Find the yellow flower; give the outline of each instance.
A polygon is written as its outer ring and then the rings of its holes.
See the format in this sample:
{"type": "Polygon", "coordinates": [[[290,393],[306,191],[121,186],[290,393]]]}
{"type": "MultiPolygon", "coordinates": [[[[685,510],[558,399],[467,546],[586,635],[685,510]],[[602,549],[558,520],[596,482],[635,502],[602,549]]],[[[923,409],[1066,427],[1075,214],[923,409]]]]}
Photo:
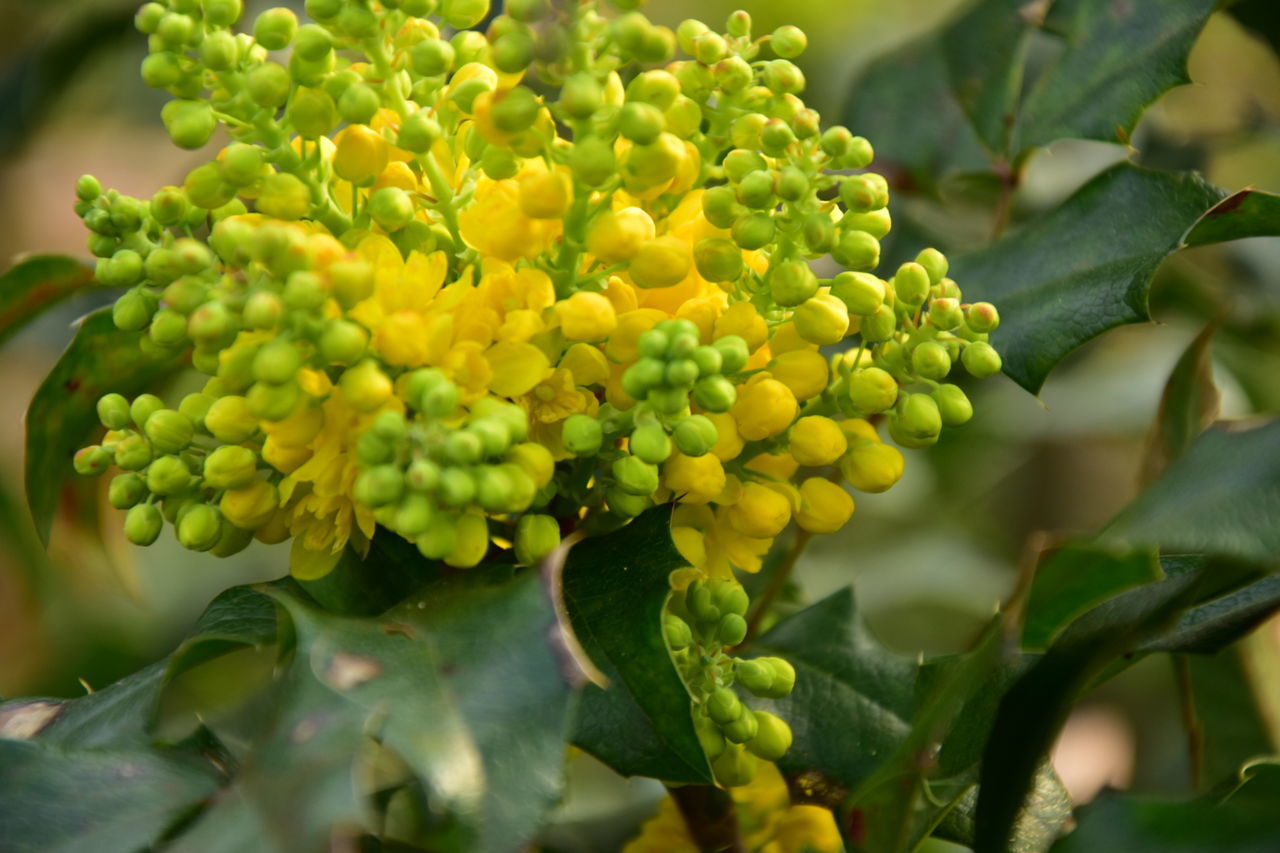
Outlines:
{"type": "Polygon", "coordinates": [[[797,524],[805,530],[814,533],[834,533],[846,523],[854,512],[854,501],[847,491],[829,480],[819,477],[806,479],[800,486],[801,506],[796,515],[797,524]]]}
{"type": "Polygon", "coordinates": [[[710,453],[697,457],[691,457],[677,452],[663,464],[663,483],[685,503],[708,503],[718,496],[725,488],[726,476],[720,461],[715,455],[710,453]]]}
{"type": "Polygon", "coordinates": [[[737,400],[731,411],[737,423],[740,434],[748,440],[759,440],[782,433],[790,426],[798,411],[796,396],[786,385],[766,374],[755,374],[746,385],[740,387],[737,400]]]}
{"type": "Polygon", "coordinates": [[[791,427],[788,434],[789,446],[792,455],[799,464],[805,466],[819,466],[832,464],[843,455],[848,445],[845,434],[834,420],[821,416],[800,417],[791,427]]]}
{"type": "Polygon", "coordinates": [[[546,355],[537,347],[529,343],[502,341],[485,351],[484,356],[493,375],[488,385],[495,394],[513,399],[529,392],[548,375],[550,368],[546,355]]]}
{"type": "Polygon", "coordinates": [[[769,370],[773,377],[789,388],[796,399],[802,401],[807,400],[820,394],[826,389],[829,378],[829,370],[826,360],[816,350],[794,350],[780,355],[769,364],[769,370]]]}
{"type": "Polygon", "coordinates": [[[558,220],[530,218],[521,208],[519,184],[513,179],[495,181],[482,177],[477,183],[474,197],[459,215],[459,225],[464,241],[483,255],[491,256],[510,262],[523,258],[532,260],[547,250],[562,232],[562,222],[558,220]]]}
{"type": "Polygon", "coordinates": [[[603,294],[581,291],[555,305],[555,311],[560,321],[562,332],[569,341],[586,341],[591,342],[604,340],[617,328],[618,320],[612,303],[603,294]]]}

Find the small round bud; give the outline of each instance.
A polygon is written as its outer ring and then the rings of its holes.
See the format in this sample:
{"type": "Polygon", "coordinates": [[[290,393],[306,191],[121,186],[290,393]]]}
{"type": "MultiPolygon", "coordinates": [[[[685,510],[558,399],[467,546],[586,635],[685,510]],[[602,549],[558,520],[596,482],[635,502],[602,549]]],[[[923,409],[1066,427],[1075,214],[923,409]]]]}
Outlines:
{"type": "Polygon", "coordinates": [[[936,402],[927,394],[909,394],[899,403],[895,413],[897,417],[891,418],[891,431],[896,441],[909,447],[920,447],[930,445],[936,441],[942,427],[941,416],[936,402]]]}
{"type": "Polygon", "coordinates": [[[710,419],[702,415],[693,415],[682,420],[676,427],[673,433],[676,445],[682,454],[692,457],[699,457],[709,453],[719,439],[719,435],[715,425],[710,419]]]}
{"type": "Polygon", "coordinates": [[[634,455],[627,455],[615,461],[610,469],[619,488],[629,494],[639,496],[649,496],[659,488],[659,471],[655,464],[649,463],[634,455]]]}
{"type": "Polygon", "coordinates": [[[677,651],[688,647],[692,642],[692,633],[689,625],[682,618],[670,613],[665,613],[663,617],[663,627],[664,635],[670,648],[677,651]]]}
{"type": "Polygon", "coordinates": [[[938,407],[942,419],[942,423],[946,426],[960,426],[972,419],[973,411],[972,405],[962,389],[955,385],[949,384],[943,384],[934,390],[931,395],[938,407]]]}
{"type": "Polygon", "coordinates": [[[782,306],[797,306],[814,296],[818,290],[818,281],[810,267],[802,261],[785,261],[772,267],[767,275],[770,293],[775,303],[782,306]]]}
{"type": "Polygon", "coordinates": [[[233,488],[241,488],[247,486],[255,479],[257,460],[256,454],[247,448],[236,445],[226,445],[216,449],[206,457],[203,468],[203,475],[206,482],[211,486],[218,489],[233,488]]]}
{"type": "Polygon", "coordinates": [[[724,687],[717,687],[707,699],[706,708],[708,714],[712,720],[723,725],[730,723],[740,718],[744,714],[744,709],[736,694],[731,689],[724,687]]]}
{"type": "Polygon", "coordinates": [[[894,334],[897,327],[897,318],[893,309],[887,304],[883,304],[869,315],[862,318],[859,329],[860,334],[863,340],[868,343],[877,343],[889,340],[894,334]]]}
{"type": "Polygon", "coordinates": [[[398,231],[414,219],[415,207],[408,193],[398,187],[388,186],[376,190],[369,199],[368,204],[369,213],[378,224],[388,231],[398,231]]]}
{"type": "Polygon", "coordinates": [[[999,326],[999,317],[996,307],[988,302],[979,302],[970,305],[965,313],[965,322],[971,330],[980,334],[985,334],[993,331],[999,326]]]}
{"type": "Polygon", "coordinates": [[[633,282],[638,286],[644,288],[658,288],[671,286],[683,281],[690,271],[693,265],[692,253],[687,243],[672,236],[663,236],[648,241],[640,245],[635,255],[632,259],[629,271],[633,282]]]}
{"type": "Polygon", "coordinates": [[[844,302],[829,292],[819,292],[797,307],[792,317],[797,332],[804,340],[821,345],[835,344],[844,339],[850,325],[848,309],[844,302]]]}
{"type": "Polygon", "coordinates": [[[289,45],[297,31],[298,23],[296,14],[290,9],[283,7],[277,7],[263,11],[254,22],[253,32],[255,40],[268,50],[281,50],[289,45]]]}
{"type": "Polygon", "coordinates": [[[190,420],[179,412],[168,409],[160,409],[148,416],[144,428],[145,434],[155,448],[162,453],[177,453],[189,445],[194,436],[194,427],[190,420]]]}
{"type": "Polygon", "coordinates": [[[894,405],[898,397],[898,383],[889,373],[877,366],[856,369],[849,378],[849,399],[861,414],[872,414],[885,411],[894,405]]]}
{"type": "Polygon", "coordinates": [[[404,477],[402,471],[394,465],[379,465],[362,471],[355,481],[352,494],[358,502],[374,508],[398,502],[404,490],[404,477]]]}
{"type": "Polygon", "coordinates": [[[729,741],[736,744],[744,744],[754,738],[758,731],[758,723],[753,712],[744,708],[742,715],[734,721],[721,725],[721,730],[729,741]]]}
{"type": "Polygon", "coordinates": [[[79,474],[87,476],[96,476],[102,474],[110,467],[112,460],[112,453],[99,445],[93,445],[81,449],[76,453],[73,460],[74,470],[79,474]]]}
{"type": "Polygon", "coordinates": [[[136,473],[126,473],[114,477],[109,485],[108,498],[110,504],[117,509],[126,510],[136,505],[147,497],[148,491],[143,477],[136,473]]]}
{"type": "Polygon", "coordinates": [[[246,90],[254,103],[261,107],[273,109],[282,106],[288,98],[292,85],[292,79],[287,69],[277,63],[266,62],[252,68],[246,75],[245,80],[246,90]]]}
{"type": "Polygon", "coordinates": [[[126,428],[130,422],[130,407],[126,398],[117,393],[110,393],[100,398],[97,404],[97,413],[100,421],[107,429],[118,430],[126,428]]]}
{"type": "Polygon", "coordinates": [[[946,377],[952,366],[950,357],[945,346],[935,341],[925,341],[916,346],[911,355],[912,370],[919,376],[929,379],[940,380],[946,377]]]}
{"type": "Polygon", "coordinates": [[[146,485],[151,492],[161,496],[177,494],[184,491],[191,485],[192,479],[191,473],[186,463],[179,456],[161,456],[153,461],[148,467],[146,473],[146,485]]]}
{"type": "Polygon", "coordinates": [[[748,626],[742,615],[735,613],[727,613],[722,616],[717,628],[717,634],[720,641],[724,646],[730,647],[738,645],[745,639],[748,626]]]}
{"type": "Polygon", "coordinates": [[[694,387],[694,399],[700,408],[713,413],[726,412],[733,407],[737,398],[737,389],[730,381],[721,376],[707,376],[699,380],[694,387]]]}
{"type": "Polygon", "coordinates": [[[749,785],[755,778],[758,771],[758,759],[741,746],[729,745],[711,764],[717,782],[726,787],[749,785]]]}
{"type": "Polygon", "coordinates": [[[947,274],[949,267],[946,257],[936,249],[926,248],[919,253],[915,262],[925,268],[928,274],[931,284],[937,285],[947,274]]]}
{"type": "Polygon", "coordinates": [[[836,246],[832,251],[832,258],[849,270],[860,271],[870,270],[879,264],[880,250],[879,241],[869,233],[858,230],[849,230],[841,235],[836,246]]]}
{"type": "Polygon", "coordinates": [[[739,217],[732,224],[732,239],[741,248],[751,250],[763,248],[772,241],[776,232],[776,225],[773,218],[769,213],[758,212],[739,217]]]}
{"type": "Polygon", "coordinates": [[[953,298],[932,298],[929,305],[928,317],[930,325],[941,331],[951,331],[957,329],[964,321],[964,315],[957,300],[953,298]]]}
{"type": "Polygon", "coordinates": [[[146,546],[155,542],[163,528],[163,520],[160,510],[152,504],[138,504],[130,509],[126,515],[124,526],[125,537],[135,545],[146,546]]]}
{"type": "Polygon", "coordinates": [[[961,354],[961,360],[966,370],[977,379],[985,378],[1000,372],[1002,365],[1001,357],[995,349],[985,342],[978,341],[966,344],[961,354]]]}
{"type": "Polygon", "coordinates": [[[590,456],[596,454],[600,449],[603,435],[600,423],[592,417],[582,414],[574,414],[566,418],[562,427],[562,441],[566,450],[577,456],[590,456]]]}
{"type": "Polygon", "coordinates": [[[780,58],[791,59],[803,53],[807,46],[807,38],[804,32],[795,26],[785,25],[775,30],[770,36],[770,46],[780,58]]]}
{"type": "Polygon", "coordinates": [[[764,711],[752,711],[757,724],[757,733],[746,745],[747,749],[759,757],[767,761],[777,761],[789,750],[793,740],[793,734],[788,724],[779,717],[764,711]]]}
{"type": "Polygon", "coordinates": [[[540,514],[527,514],[522,516],[517,524],[515,546],[517,561],[527,565],[535,565],[558,547],[560,543],[560,530],[558,521],[552,516],[540,514]]]}

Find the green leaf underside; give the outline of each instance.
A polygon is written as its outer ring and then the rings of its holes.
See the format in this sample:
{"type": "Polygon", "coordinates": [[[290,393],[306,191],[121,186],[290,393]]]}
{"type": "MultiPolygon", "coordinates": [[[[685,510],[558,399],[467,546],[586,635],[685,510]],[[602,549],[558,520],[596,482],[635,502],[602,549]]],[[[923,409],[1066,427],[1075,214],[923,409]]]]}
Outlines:
{"type": "Polygon", "coordinates": [[[1215,427],[1205,433],[1103,531],[1102,540],[1130,544],[1157,544],[1171,553],[1205,553],[1274,567],[1280,554],[1280,419],[1250,429],[1215,427]]]}
{"type": "Polygon", "coordinates": [[[0,792],[4,792],[0,813],[0,838],[9,853],[78,853],[129,853],[146,848],[170,826],[216,790],[218,782],[212,766],[193,757],[167,751],[121,746],[106,748],[80,748],[51,743],[0,739],[0,792]]]}
{"type": "Polygon", "coordinates": [[[991,340],[1004,357],[1005,373],[1030,392],[1037,393],[1051,369],[1070,352],[1110,328],[1148,319],[1147,300],[1152,277],[1162,261],[1179,247],[1184,234],[1224,193],[1195,175],[1158,172],[1123,162],[1094,178],[1057,209],[990,247],[955,258],[951,274],[972,298],[995,302],[1003,320],[991,340]]]}
{"type": "Polygon", "coordinates": [[[1215,654],[1252,630],[1280,608],[1280,575],[1272,575],[1228,594],[1208,601],[1187,611],[1171,629],[1156,636],[1141,646],[1142,651],[1160,651],[1215,654]]]}
{"type": "Polygon", "coordinates": [[[1151,482],[1172,460],[1181,456],[1191,444],[1216,418],[1220,409],[1220,393],[1214,381],[1211,354],[1211,345],[1219,324],[1215,320],[1203,329],[1180,356],[1164,388],[1144,461],[1141,478],[1144,483],[1151,482]]]}
{"type": "Polygon", "coordinates": [[[1162,574],[1157,563],[1141,552],[1118,554],[1109,559],[1098,560],[1096,549],[1085,546],[1067,546],[1054,552],[1037,567],[1031,587],[1023,629],[1022,643],[1024,650],[1039,651],[1046,649],[1062,630],[1082,613],[1125,590],[1160,579],[1162,574]]]}
{"type": "Polygon", "coordinates": [[[1126,853],[1200,853],[1204,851],[1229,851],[1233,853],[1269,853],[1280,848],[1280,823],[1276,819],[1275,804],[1280,798],[1280,769],[1274,764],[1262,764],[1245,771],[1254,775],[1224,803],[1214,796],[1182,802],[1108,792],[1081,809],[1077,828],[1053,848],[1054,853],[1092,853],[1105,850],[1122,850],[1126,853]]]}
{"type": "Polygon", "coordinates": [[[1169,88],[1188,82],[1186,58],[1197,35],[1215,5],[1214,0],[1151,0],[1141,3],[1111,0],[991,0],[974,3],[941,30],[879,58],[855,84],[844,120],[854,131],[873,140],[890,166],[901,168],[916,182],[926,186],[949,174],[991,171],[1022,160],[1031,149],[1068,137],[1126,143],[1144,109],[1169,88]],[[1040,28],[1060,52],[1024,89],[1029,39],[1040,28]]]}
{"type": "Polygon", "coordinates": [[[670,782],[711,783],[710,769],[693,727],[690,696],[670,656],[661,627],[661,614],[670,590],[669,574],[688,565],[670,539],[671,506],[651,509],[614,533],[584,539],[570,550],[563,572],[563,594],[572,628],[590,658],[611,681],[607,694],[626,692],[630,696],[601,696],[597,690],[586,691],[574,742],[626,776],[661,769],[656,775],[670,782]],[[613,742],[631,737],[630,725],[638,722],[642,714],[649,726],[640,731],[641,742],[655,749],[636,750],[613,742]]]}
{"type": "Polygon", "coordinates": [[[35,393],[26,414],[25,482],[28,504],[42,542],[47,542],[64,480],[73,475],[72,459],[76,451],[90,440],[98,425],[96,407],[99,396],[112,391],[132,396],[152,387],[157,381],[179,367],[172,359],[145,355],[139,348],[141,333],[120,331],[115,327],[108,309],[86,316],[71,343],[35,393]]]}
{"type": "Polygon", "coordinates": [[[1208,211],[1186,236],[1185,243],[1189,246],[1199,246],[1239,239],[1280,235],[1280,195],[1251,189],[1244,189],[1232,194],[1208,211]]]}
{"type": "Polygon", "coordinates": [[[74,258],[58,255],[37,255],[21,260],[0,277],[0,344],[21,329],[30,321],[72,294],[93,285],[94,277],[92,268],[74,258]]]}

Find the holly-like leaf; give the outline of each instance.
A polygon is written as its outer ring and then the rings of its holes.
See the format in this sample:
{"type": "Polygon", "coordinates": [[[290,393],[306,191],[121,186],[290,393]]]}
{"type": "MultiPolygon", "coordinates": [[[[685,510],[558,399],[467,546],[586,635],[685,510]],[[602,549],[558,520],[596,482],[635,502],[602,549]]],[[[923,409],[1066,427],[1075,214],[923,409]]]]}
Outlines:
{"type": "Polygon", "coordinates": [[[18,331],[28,322],[69,296],[94,284],[93,268],[76,259],[60,255],[36,255],[22,259],[0,277],[0,344],[18,331]]]}
{"type": "Polygon", "coordinates": [[[1209,796],[1189,801],[1177,801],[1109,792],[1081,809],[1076,829],[1053,848],[1054,853],[1092,853],[1103,850],[1122,850],[1126,853],[1199,853],[1210,850],[1237,853],[1268,853],[1280,848],[1280,824],[1275,817],[1275,804],[1280,795],[1280,767],[1273,763],[1259,763],[1245,769],[1246,782],[1223,803],[1221,796],[1209,796]]]}
{"type": "Polygon", "coordinates": [[[1242,588],[1205,602],[1187,611],[1173,627],[1143,644],[1141,651],[1161,651],[1215,654],[1248,633],[1280,609],[1280,576],[1272,575],[1242,588]]]}
{"type": "Polygon", "coordinates": [[[1030,392],[1037,393],[1053,367],[1071,351],[1110,328],[1148,319],[1147,299],[1152,277],[1163,260],[1180,246],[1183,235],[1225,194],[1196,175],[1152,171],[1123,162],[1094,178],[1057,209],[986,249],[956,257],[951,273],[970,298],[992,301],[1000,310],[1002,321],[991,341],[1004,357],[1005,373],[1030,392]]]}
{"type": "Polygon", "coordinates": [[[1101,533],[1104,540],[1139,545],[1157,545],[1169,553],[1210,554],[1248,561],[1265,566],[1274,566],[1280,553],[1280,419],[1249,428],[1219,426],[1207,431],[1101,533]]]}
{"type": "Polygon", "coordinates": [[[1182,455],[1196,437],[1215,420],[1220,408],[1221,395],[1214,381],[1211,354],[1211,344],[1219,324],[1215,321],[1207,326],[1191,343],[1178,360],[1163,391],[1144,461],[1141,479],[1144,483],[1150,482],[1174,459],[1182,455]]]}
{"type": "Polygon", "coordinates": [[[86,316],[66,351],[37,390],[26,413],[25,483],[28,502],[38,535],[46,545],[64,481],[73,474],[72,460],[76,451],[90,440],[97,426],[96,404],[101,395],[114,391],[130,396],[140,393],[180,366],[171,359],[145,355],[139,346],[141,333],[117,330],[107,309],[86,316]]]}
{"type": "Polygon", "coordinates": [[[655,771],[666,781],[709,783],[713,777],[693,726],[690,696],[672,660],[661,627],[661,614],[670,590],[669,575],[688,564],[670,541],[670,506],[652,509],[617,531],[585,539],[570,550],[563,572],[563,594],[572,628],[590,658],[610,680],[609,693],[624,692],[630,696],[587,698],[574,741],[625,775],[655,771]],[[631,728],[614,728],[614,724],[637,720],[637,709],[649,723],[642,736],[652,734],[663,751],[642,754],[643,765],[629,763],[637,751],[617,748],[617,742],[631,737],[631,728]]]}
{"type": "Polygon", "coordinates": [[[135,748],[75,748],[53,743],[0,739],[0,836],[5,850],[14,853],[53,853],[57,851],[93,851],[97,853],[131,853],[148,848],[200,801],[216,791],[219,779],[212,765],[186,754],[135,748]]]}
{"type": "Polygon", "coordinates": [[[1139,3],[1110,0],[1053,0],[1044,29],[1062,39],[1062,52],[1036,81],[1023,103],[1018,143],[1021,151],[1065,138],[1086,138],[1127,144],[1136,123],[1148,105],[1171,87],[1191,82],[1186,69],[1186,59],[1204,23],[1217,4],[1215,0],[1145,0],[1139,3]]]}
{"type": "Polygon", "coordinates": [[[1280,235],[1280,195],[1249,189],[1244,189],[1230,195],[1208,211],[1187,235],[1184,242],[1189,246],[1199,246],[1239,239],[1280,235]]]}

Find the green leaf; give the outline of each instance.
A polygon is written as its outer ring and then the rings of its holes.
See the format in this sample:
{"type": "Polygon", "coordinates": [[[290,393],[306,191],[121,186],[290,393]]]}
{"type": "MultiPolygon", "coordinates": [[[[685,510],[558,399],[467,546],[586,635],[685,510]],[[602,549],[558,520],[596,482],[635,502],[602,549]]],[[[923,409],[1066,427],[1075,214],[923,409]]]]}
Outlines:
{"type": "Polygon", "coordinates": [[[1148,105],[1171,87],[1191,82],[1186,69],[1187,55],[1217,0],[1145,0],[1141,3],[1110,0],[1054,0],[1045,23],[1046,30],[1062,37],[1062,54],[1034,83],[1023,105],[1018,143],[1021,150],[1068,138],[1086,138],[1127,144],[1137,121],[1148,105]]]}
{"type": "Polygon", "coordinates": [[[93,268],[76,259],[59,255],[35,255],[18,262],[0,277],[0,344],[18,331],[28,322],[69,296],[94,284],[93,268]]]}
{"type": "Polygon", "coordinates": [[[1248,776],[1243,786],[1223,803],[1218,796],[1182,802],[1116,793],[1106,793],[1080,810],[1077,828],[1054,847],[1054,853],[1092,853],[1103,850],[1122,850],[1126,853],[1201,853],[1205,851],[1230,851],[1234,853],[1268,853],[1280,848],[1280,825],[1275,818],[1275,804],[1280,795],[1280,767],[1274,764],[1258,764],[1244,771],[1248,776]]]}
{"type": "Polygon", "coordinates": [[[201,799],[214,793],[219,783],[212,764],[184,754],[126,748],[69,748],[58,744],[0,739],[0,839],[4,839],[4,849],[13,853],[51,853],[81,851],[100,853],[135,853],[150,846],[201,799]]]}
{"type": "Polygon", "coordinates": [[[1023,648],[1034,651],[1043,651],[1069,623],[1086,611],[1121,592],[1142,584],[1159,580],[1163,575],[1157,563],[1141,552],[1124,553],[1099,559],[1096,548],[1085,546],[1066,546],[1054,552],[1038,566],[1033,577],[1024,624],[1022,639],[1023,648]]]}
{"type": "Polygon", "coordinates": [[[179,367],[172,359],[145,355],[139,347],[141,333],[120,331],[114,326],[109,308],[86,316],[71,343],[36,392],[26,413],[25,483],[28,502],[39,536],[46,545],[64,480],[73,473],[72,459],[76,451],[89,441],[98,426],[96,407],[100,395],[113,391],[132,397],[179,367]]]}
{"type": "MultiPolygon", "coordinates": [[[[1167,580],[1125,592],[1091,609],[1062,632],[1051,648],[1022,674],[1000,700],[983,753],[974,845],[975,853],[997,853],[1004,851],[1045,755],[1079,695],[1114,662],[1153,635],[1168,629],[1180,613],[1222,585],[1222,573],[1213,564],[1186,571],[1166,562],[1167,580]]],[[[1123,559],[1100,548],[1095,559],[1100,563],[1123,559]]]]}
{"type": "Polygon", "coordinates": [[[1110,328],[1148,319],[1147,299],[1152,277],[1162,261],[1180,246],[1182,237],[1224,193],[1195,175],[1154,171],[1123,162],[1094,178],[1057,209],[987,248],[955,258],[951,273],[969,298],[991,301],[998,306],[1003,321],[991,339],[1004,358],[1004,372],[1030,392],[1037,393],[1052,368],[1071,351],[1110,328]]]}
{"type": "MultiPolygon", "coordinates": [[[[589,657],[610,680],[609,692],[625,691],[647,720],[654,736],[665,748],[660,765],[665,781],[711,783],[711,772],[693,726],[690,696],[670,656],[661,627],[662,611],[670,591],[669,574],[688,565],[675,549],[670,537],[671,506],[654,508],[615,532],[585,539],[570,550],[563,572],[563,595],[572,628],[589,657]]],[[[602,753],[603,759],[621,773],[630,775],[644,771],[625,762],[637,751],[617,748],[611,741],[630,738],[630,728],[613,729],[610,721],[625,723],[637,720],[636,712],[623,697],[607,701],[593,696],[584,705],[575,742],[589,751],[602,753]]],[[[650,758],[644,769],[655,769],[650,758]]]]}
{"type": "Polygon", "coordinates": [[[341,553],[332,571],[318,579],[297,581],[310,597],[328,611],[350,615],[372,616],[382,613],[428,582],[440,578],[443,566],[422,556],[415,545],[379,525],[371,542],[368,554],[362,556],[350,545],[341,553]]]}
{"type": "Polygon", "coordinates": [[[1251,428],[1219,426],[1207,431],[1101,533],[1102,540],[1135,545],[1156,544],[1167,552],[1212,554],[1274,567],[1280,552],[1280,419],[1251,428]]]}
{"type": "Polygon", "coordinates": [[[1280,608],[1280,575],[1273,575],[1217,598],[1212,599],[1187,611],[1171,629],[1156,636],[1142,645],[1141,650],[1149,652],[1161,651],[1203,654],[1215,654],[1255,628],[1280,608]]]}
{"type": "Polygon", "coordinates": [[[1199,788],[1213,788],[1230,779],[1245,762],[1276,751],[1278,745],[1273,743],[1255,692],[1261,686],[1255,682],[1275,673],[1252,673],[1246,663],[1246,648],[1237,644],[1213,656],[1187,656],[1186,661],[1198,730],[1192,745],[1198,749],[1196,766],[1199,788]]]}
{"type": "Polygon", "coordinates": [[[1220,409],[1221,395],[1214,381],[1211,354],[1211,342],[1220,324],[1217,320],[1207,326],[1191,343],[1178,360],[1163,391],[1143,465],[1141,481],[1148,484],[1174,459],[1182,455],[1191,444],[1216,418],[1220,409]]]}
{"type": "Polygon", "coordinates": [[[1230,195],[1208,211],[1187,235],[1184,242],[1189,246],[1199,246],[1239,239],[1280,235],[1280,195],[1251,189],[1244,189],[1230,195]]]}

